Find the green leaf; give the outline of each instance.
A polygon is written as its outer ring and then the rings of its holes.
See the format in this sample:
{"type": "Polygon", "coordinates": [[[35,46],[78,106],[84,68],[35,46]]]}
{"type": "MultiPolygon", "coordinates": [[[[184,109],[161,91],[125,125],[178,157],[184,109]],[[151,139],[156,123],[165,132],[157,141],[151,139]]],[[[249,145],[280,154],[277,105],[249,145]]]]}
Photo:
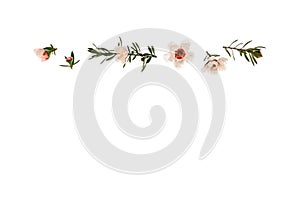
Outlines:
{"type": "Polygon", "coordinates": [[[244,53],[244,56],[249,63],[250,61],[246,53],[244,53]]]}
{"type": "Polygon", "coordinates": [[[134,49],[137,53],[138,49],[136,45],[134,44],[136,43],[132,43],[134,47],[134,49]]]}
{"type": "Polygon", "coordinates": [[[74,65],[75,57],[73,51],[71,53],[72,60],[71,61],[72,65],[74,65]]]}
{"type": "Polygon", "coordinates": [[[68,65],[60,65],[58,66],[65,67],[71,67],[68,65]]]}
{"type": "Polygon", "coordinates": [[[257,63],[257,61],[254,56],[253,59],[255,63],[256,65],[257,63]]]}
{"type": "Polygon", "coordinates": [[[89,60],[93,59],[100,56],[96,55],[94,55],[90,57],[89,60]]]}
{"type": "Polygon", "coordinates": [[[139,51],[140,51],[140,48],[137,42],[135,42],[136,46],[137,46],[139,51]]]}
{"type": "Polygon", "coordinates": [[[149,57],[146,62],[146,64],[150,62],[152,57],[149,57]]]}
{"type": "Polygon", "coordinates": [[[100,51],[103,51],[105,53],[113,53],[108,50],[109,49],[104,48],[96,48],[100,51]]]}
{"type": "Polygon", "coordinates": [[[240,43],[236,45],[235,48],[239,47],[238,46],[243,44],[244,43],[240,43]]]}
{"type": "Polygon", "coordinates": [[[106,60],[107,59],[103,59],[100,64],[103,64],[106,60]]]}
{"type": "Polygon", "coordinates": [[[95,48],[98,49],[98,47],[93,43],[92,43],[95,48]]]}
{"type": "Polygon", "coordinates": [[[155,50],[154,46],[150,46],[152,47],[152,51],[155,56],[155,50]]]}
{"type": "Polygon", "coordinates": [[[107,53],[103,53],[104,56],[108,56],[117,55],[116,53],[109,52],[107,53]]]}
{"type": "Polygon", "coordinates": [[[234,44],[234,43],[238,41],[238,39],[234,40],[230,45],[230,46],[234,44]]]}
{"type": "Polygon", "coordinates": [[[263,46],[258,46],[256,47],[254,48],[256,49],[263,48],[267,48],[263,46]]]}
{"type": "Polygon", "coordinates": [[[152,53],[152,51],[150,47],[148,45],[148,49],[150,53],[151,55],[152,53]]]}
{"type": "Polygon", "coordinates": [[[74,65],[78,63],[79,63],[80,60],[79,60],[75,62],[74,65]]]}
{"type": "Polygon", "coordinates": [[[226,51],[229,56],[231,57],[231,55],[227,48],[225,48],[226,51]]]}
{"type": "Polygon", "coordinates": [[[250,59],[253,66],[255,65],[253,58],[253,57],[250,53],[249,57],[250,55],[250,59]]]}
{"type": "Polygon", "coordinates": [[[88,50],[87,51],[91,53],[95,53],[97,51],[92,48],[88,48],[88,50]]]}
{"type": "Polygon", "coordinates": [[[133,53],[137,51],[134,47],[131,47],[131,48],[133,51],[133,53]]]}
{"type": "Polygon", "coordinates": [[[248,44],[252,42],[252,40],[251,40],[247,42],[243,45],[242,49],[243,48],[246,47],[248,44]]]}
{"type": "Polygon", "coordinates": [[[143,66],[141,72],[143,72],[145,70],[146,66],[146,64],[143,64],[143,66]]]}
{"type": "Polygon", "coordinates": [[[106,61],[112,60],[115,56],[115,55],[112,56],[106,59],[106,61]]]}
{"type": "Polygon", "coordinates": [[[123,68],[126,66],[126,63],[124,63],[123,68]]]}
{"type": "Polygon", "coordinates": [[[232,51],[232,56],[235,61],[235,58],[233,50],[232,51]]]}
{"type": "Polygon", "coordinates": [[[121,47],[122,45],[122,40],[120,36],[119,35],[120,45],[121,47]]]}

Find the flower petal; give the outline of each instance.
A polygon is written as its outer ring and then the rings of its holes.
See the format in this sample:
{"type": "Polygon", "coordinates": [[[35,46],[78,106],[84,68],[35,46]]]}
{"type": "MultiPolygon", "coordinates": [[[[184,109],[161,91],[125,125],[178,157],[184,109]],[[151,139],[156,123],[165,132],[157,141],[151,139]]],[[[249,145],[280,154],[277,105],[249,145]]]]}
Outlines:
{"type": "Polygon", "coordinates": [[[173,42],[169,43],[168,47],[169,45],[169,50],[172,51],[174,51],[180,47],[176,44],[177,43],[175,43],[173,42]]]}
{"type": "Polygon", "coordinates": [[[183,60],[181,61],[174,61],[174,64],[176,68],[180,68],[184,62],[183,60]]]}
{"type": "Polygon", "coordinates": [[[41,57],[45,51],[44,49],[38,48],[36,49],[34,49],[34,53],[39,57],[41,57]]]}
{"type": "Polygon", "coordinates": [[[185,49],[187,52],[190,48],[190,44],[191,45],[189,41],[185,41],[181,43],[181,47],[185,49]]]}

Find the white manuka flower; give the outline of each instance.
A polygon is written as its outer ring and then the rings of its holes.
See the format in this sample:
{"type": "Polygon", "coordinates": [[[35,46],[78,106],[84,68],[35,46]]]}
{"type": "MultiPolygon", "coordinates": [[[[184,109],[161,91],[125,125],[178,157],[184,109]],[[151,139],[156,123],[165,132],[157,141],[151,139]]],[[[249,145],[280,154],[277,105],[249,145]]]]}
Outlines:
{"type": "Polygon", "coordinates": [[[202,71],[206,72],[207,71],[208,71],[212,73],[216,73],[221,70],[225,70],[226,61],[229,59],[222,57],[218,59],[215,57],[210,57],[208,61],[203,68],[202,71]]]}
{"type": "Polygon", "coordinates": [[[193,53],[189,52],[190,47],[190,43],[188,42],[183,42],[179,45],[176,44],[172,42],[172,43],[169,44],[169,52],[164,56],[165,60],[173,62],[176,68],[180,67],[186,60],[191,60],[192,58],[192,54],[193,53]]]}
{"type": "Polygon", "coordinates": [[[126,48],[122,46],[118,46],[114,48],[114,50],[118,55],[116,59],[116,60],[120,61],[124,64],[126,63],[126,59],[128,55],[129,52],[128,52],[127,48],[126,48]]]}

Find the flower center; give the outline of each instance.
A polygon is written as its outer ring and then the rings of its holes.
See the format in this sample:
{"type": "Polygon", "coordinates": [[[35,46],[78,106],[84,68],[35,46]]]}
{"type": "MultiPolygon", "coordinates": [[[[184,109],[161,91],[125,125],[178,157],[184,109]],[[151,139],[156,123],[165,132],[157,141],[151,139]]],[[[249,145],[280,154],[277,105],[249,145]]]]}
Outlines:
{"type": "Polygon", "coordinates": [[[182,48],[178,48],[180,49],[175,50],[175,57],[178,61],[179,60],[183,59],[186,55],[186,53],[184,49],[182,48]]]}

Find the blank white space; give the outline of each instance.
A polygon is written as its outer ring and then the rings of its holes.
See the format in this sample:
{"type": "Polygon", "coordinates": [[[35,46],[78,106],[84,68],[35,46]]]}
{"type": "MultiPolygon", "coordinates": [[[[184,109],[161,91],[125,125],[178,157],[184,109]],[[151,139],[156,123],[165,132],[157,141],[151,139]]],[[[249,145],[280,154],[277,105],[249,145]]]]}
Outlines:
{"type": "MultiPolygon", "coordinates": [[[[132,95],[130,99],[128,99],[129,104],[128,109],[129,115],[133,123],[140,127],[144,127],[151,124],[150,111],[152,106],[159,105],[165,110],[166,116],[166,122],[159,134],[154,137],[144,140],[140,140],[129,136],[119,129],[112,112],[112,96],[117,83],[129,71],[136,67],[139,67],[140,62],[134,62],[130,65],[127,65],[127,69],[124,71],[120,70],[120,62],[114,62],[107,70],[100,79],[96,92],[95,99],[95,112],[99,126],[108,140],[116,147],[124,151],[137,154],[143,154],[155,152],[164,148],[174,140],[177,135],[181,125],[181,107],[180,102],[174,91],[170,91],[164,87],[157,85],[147,85],[136,90],[132,89],[132,95]]],[[[198,102],[200,123],[197,133],[201,133],[203,138],[206,133],[211,119],[211,103],[209,94],[206,86],[202,79],[191,65],[187,63],[178,69],[174,69],[173,63],[167,62],[163,59],[164,51],[157,51],[158,58],[153,60],[153,64],[160,64],[175,70],[187,80],[193,90],[198,102]]],[[[147,68],[145,71],[140,73],[147,73],[147,68]]],[[[200,151],[200,144],[198,144],[199,148],[200,151]]]]}

